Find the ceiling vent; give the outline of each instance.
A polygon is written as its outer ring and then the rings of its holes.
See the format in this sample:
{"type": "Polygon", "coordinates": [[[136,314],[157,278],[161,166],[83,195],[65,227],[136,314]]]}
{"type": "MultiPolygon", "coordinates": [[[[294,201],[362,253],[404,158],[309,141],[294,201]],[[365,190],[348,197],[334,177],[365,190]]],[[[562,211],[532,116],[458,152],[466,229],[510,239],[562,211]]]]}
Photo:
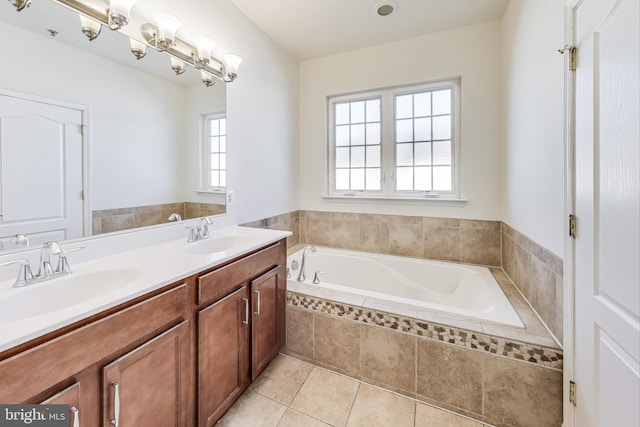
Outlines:
{"type": "Polygon", "coordinates": [[[392,1],[385,1],[379,3],[375,5],[374,9],[376,13],[380,16],[384,16],[382,17],[388,16],[395,12],[397,9],[397,3],[392,1]]]}

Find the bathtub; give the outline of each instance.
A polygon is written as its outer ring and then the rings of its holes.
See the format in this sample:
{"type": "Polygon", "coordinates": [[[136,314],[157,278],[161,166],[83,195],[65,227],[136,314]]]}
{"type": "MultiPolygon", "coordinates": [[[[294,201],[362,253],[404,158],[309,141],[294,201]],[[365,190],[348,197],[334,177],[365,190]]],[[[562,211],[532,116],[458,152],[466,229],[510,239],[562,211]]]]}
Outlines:
{"type": "Polygon", "coordinates": [[[339,294],[360,297],[367,301],[434,312],[478,322],[487,322],[523,328],[525,327],[488,268],[484,267],[431,260],[344,250],[316,246],[317,252],[307,251],[305,267],[306,280],[301,283],[296,282],[300,269],[292,270],[292,260],[301,263],[302,250],[292,254],[288,258],[287,266],[290,270],[289,289],[295,292],[304,293],[304,288],[315,287],[328,290],[330,294],[339,294]],[[321,272],[319,285],[312,283],[316,271],[321,272]]]}

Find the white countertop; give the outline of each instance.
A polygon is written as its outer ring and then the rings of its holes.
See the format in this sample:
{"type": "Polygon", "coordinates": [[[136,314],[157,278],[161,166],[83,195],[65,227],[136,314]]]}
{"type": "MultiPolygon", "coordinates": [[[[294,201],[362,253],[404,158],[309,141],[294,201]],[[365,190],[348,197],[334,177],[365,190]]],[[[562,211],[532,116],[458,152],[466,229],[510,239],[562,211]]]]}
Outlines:
{"type": "MultiPolygon", "coordinates": [[[[219,239],[224,242],[224,238],[242,237],[240,244],[211,253],[190,253],[195,246],[209,240],[187,243],[185,235],[178,239],[173,239],[104,256],[100,253],[105,252],[94,244],[86,247],[82,252],[93,251],[101,255],[92,259],[91,254],[84,254],[82,262],[74,262],[74,257],[70,254],[68,259],[74,274],[18,288],[13,287],[14,279],[0,281],[0,310],[2,305],[20,293],[26,293],[29,303],[47,306],[48,301],[37,301],[38,290],[63,283],[66,277],[87,275],[95,278],[102,272],[107,273],[114,270],[130,272],[125,285],[105,293],[104,290],[98,290],[99,296],[91,295],[92,289],[83,288],[92,286],[91,279],[83,284],[82,293],[88,295],[77,303],[64,308],[20,319],[13,319],[11,315],[0,316],[0,352],[63,327],[192,275],[198,272],[215,266],[291,235],[288,231],[261,229],[233,226],[212,231],[212,239],[219,239]]],[[[10,311],[20,318],[20,307],[11,306],[10,311]]],[[[64,248],[69,249],[79,246],[83,246],[82,241],[64,248]]],[[[34,270],[38,267],[32,263],[34,270]]]]}

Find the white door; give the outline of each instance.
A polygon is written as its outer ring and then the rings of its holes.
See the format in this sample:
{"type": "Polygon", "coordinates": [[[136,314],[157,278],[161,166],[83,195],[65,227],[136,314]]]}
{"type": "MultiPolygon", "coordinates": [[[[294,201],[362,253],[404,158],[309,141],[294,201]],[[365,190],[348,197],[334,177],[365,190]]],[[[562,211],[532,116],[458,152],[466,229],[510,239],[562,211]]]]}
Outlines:
{"type": "Polygon", "coordinates": [[[28,236],[32,245],[51,240],[63,240],[81,237],[83,233],[82,127],[82,110],[0,94],[0,239],[6,248],[10,237],[19,234],[24,234],[28,236]]]}
{"type": "Polygon", "coordinates": [[[640,0],[584,0],[576,9],[577,68],[576,73],[576,139],[575,150],[577,235],[575,242],[575,375],[577,387],[576,426],[583,427],[599,426],[632,427],[640,426],[640,201],[640,0]]]}

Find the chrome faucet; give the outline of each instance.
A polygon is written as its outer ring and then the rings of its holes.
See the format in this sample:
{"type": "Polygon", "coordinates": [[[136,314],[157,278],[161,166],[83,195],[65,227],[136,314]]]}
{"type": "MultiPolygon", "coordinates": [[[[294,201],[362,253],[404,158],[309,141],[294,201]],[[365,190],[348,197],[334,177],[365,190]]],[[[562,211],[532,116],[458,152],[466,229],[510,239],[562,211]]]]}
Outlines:
{"type": "Polygon", "coordinates": [[[317,250],[313,245],[309,245],[304,248],[301,260],[300,267],[300,271],[297,280],[299,282],[303,282],[305,279],[305,266],[307,250],[311,250],[312,252],[316,252],[317,250]]]}
{"type": "Polygon", "coordinates": [[[188,242],[192,242],[208,238],[210,237],[210,233],[208,227],[209,225],[213,224],[212,220],[208,217],[203,217],[198,221],[200,221],[198,226],[187,226],[186,229],[189,230],[188,242]]]}
{"type": "Polygon", "coordinates": [[[182,218],[180,214],[176,213],[172,213],[168,218],[169,223],[170,222],[175,221],[179,222],[182,221],[182,218]]]}
{"type": "Polygon", "coordinates": [[[63,275],[67,275],[72,273],[67,258],[68,253],[83,249],[82,247],[75,248],[65,251],[59,243],[54,241],[50,241],[45,243],[41,249],[38,274],[33,275],[29,261],[25,259],[16,260],[0,263],[0,267],[19,263],[20,267],[17,278],[13,286],[16,287],[22,287],[31,284],[40,282],[63,275]],[[55,271],[51,265],[51,255],[58,255],[58,262],[55,271]]]}
{"type": "Polygon", "coordinates": [[[54,241],[49,241],[44,244],[41,250],[40,257],[38,274],[37,272],[36,276],[38,278],[50,276],[54,274],[53,268],[51,266],[51,254],[60,256],[64,252],[60,244],[54,241]]]}
{"type": "Polygon", "coordinates": [[[17,234],[11,238],[9,242],[10,243],[16,244],[22,247],[28,247],[30,242],[29,243],[29,239],[26,235],[22,234],[17,234]]]}

